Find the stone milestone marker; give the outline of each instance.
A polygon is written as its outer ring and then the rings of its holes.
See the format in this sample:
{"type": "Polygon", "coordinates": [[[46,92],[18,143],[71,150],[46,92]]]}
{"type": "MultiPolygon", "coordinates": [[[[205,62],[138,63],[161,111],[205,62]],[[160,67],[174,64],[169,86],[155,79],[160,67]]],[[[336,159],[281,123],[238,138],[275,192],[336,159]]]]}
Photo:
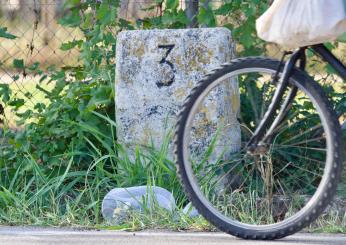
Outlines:
{"type": "MultiPolygon", "coordinates": [[[[155,147],[160,148],[164,138],[173,128],[176,121],[176,116],[183,102],[195,84],[208,72],[233,58],[233,46],[230,31],[224,28],[204,28],[200,29],[123,31],[117,36],[116,69],[116,114],[118,142],[126,145],[133,149],[135,145],[147,145],[154,143],[155,147]]],[[[214,98],[214,102],[222,100],[222,111],[226,110],[230,120],[235,122],[239,107],[239,91],[237,81],[231,81],[225,91],[214,98]],[[229,98],[225,102],[225,95],[229,98]]],[[[223,134],[228,138],[234,138],[235,149],[239,143],[240,135],[239,127],[234,127],[223,134]]],[[[220,110],[210,106],[208,114],[217,121],[220,110]]]]}

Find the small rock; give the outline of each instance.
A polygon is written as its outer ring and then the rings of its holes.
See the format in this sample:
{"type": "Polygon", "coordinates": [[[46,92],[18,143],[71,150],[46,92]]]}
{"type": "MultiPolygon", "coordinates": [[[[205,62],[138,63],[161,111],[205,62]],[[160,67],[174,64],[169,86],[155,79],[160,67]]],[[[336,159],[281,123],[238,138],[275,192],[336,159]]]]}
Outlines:
{"type": "Polygon", "coordinates": [[[183,212],[184,214],[189,215],[190,218],[192,218],[200,215],[195,207],[193,207],[191,202],[189,203],[184,207],[183,212]]]}

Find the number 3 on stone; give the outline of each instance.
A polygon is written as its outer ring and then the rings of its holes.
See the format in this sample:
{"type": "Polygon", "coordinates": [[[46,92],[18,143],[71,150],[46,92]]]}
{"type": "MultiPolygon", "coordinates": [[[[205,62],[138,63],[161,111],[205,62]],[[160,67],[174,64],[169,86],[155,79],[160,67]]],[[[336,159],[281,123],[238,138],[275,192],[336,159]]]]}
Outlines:
{"type": "Polygon", "coordinates": [[[158,45],[158,48],[161,49],[166,49],[166,51],[165,55],[161,60],[159,63],[162,65],[166,64],[167,65],[169,66],[172,72],[172,74],[171,78],[167,81],[156,82],[156,84],[159,88],[163,86],[170,86],[174,81],[175,77],[175,73],[176,71],[174,66],[171,62],[167,60],[168,55],[169,55],[175,46],[176,45],[172,44],[170,45],[158,45]]]}

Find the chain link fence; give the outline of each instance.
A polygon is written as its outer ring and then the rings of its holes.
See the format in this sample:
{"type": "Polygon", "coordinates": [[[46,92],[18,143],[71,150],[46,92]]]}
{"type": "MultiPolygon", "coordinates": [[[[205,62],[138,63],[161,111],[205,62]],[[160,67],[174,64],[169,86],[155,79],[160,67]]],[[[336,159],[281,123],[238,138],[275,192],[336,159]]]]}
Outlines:
{"type": "MultiPolygon", "coordinates": [[[[26,70],[19,70],[15,69],[13,64],[14,60],[23,60],[26,66],[32,66],[39,63],[41,68],[45,70],[51,66],[55,66],[59,67],[66,66],[75,66],[78,62],[78,50],[62,51],[60,48],[61,44],[78,38],[82,35],[78,29],[65,27],[58,24],[58,20],[63,12],[64,0],[0,0],[0,27],[6,27],[8,32],[16,36],[16,39],[6,39],[2,38],[0,42],[0,80],[2,84],[9,84],[11,90],[15,97],[25,99],[27,106],[34,105],[37,101],[44,100],[44,95],[35,87],[39,82],[40,76],[33,74],[26,70]]],[[[8,108],[4,108],[4,117],[10,126],[15,127],[13,119],[14,115],[8,108]]]]}
{"type": "MultiPolygon", "coordinates": [[[[60,49],[62,44],[82,37],[82,34],[78,28],[69,28],[65,26],[59,25],[58,21],[61,16],[65,14],[64,9],[65,0],[0,0],[0,27],[6,27],[8,32],[16,36],[16,39],[6,39],[2,38],[0,42],[0,83],[9,85],[14,96],[18,98],[23,98],[28,106],[36,104],[36,102],[44,102],[44,96],[41,91],[35,88],[41,78],[36,74],[32,74],[28,71],[15,69],[13,64],[14,60],[23,60],[26,66],[32,66],[39,63],[41,69],[46,70],[51,66],[61,67],[78,65],[78,50],[72,50],[64,51],[60,49]]],[[[148,17],[161,16],[164,6],[154,0],[121,0],[118,15],[121,18],[131,21],[148,17]]],[[[0,114],[4,114],[4,117],[10,127],[17,127],[14,123],[14,114],[7,108],[3,108],[0,103],[0,114]]],[[[180,8],[187,8],[189,3],[193,7],[198,7],[198,0],[179,0],[180,8]]],[[[222,1],[216,0],[204,2],[213,2],[218,5],[222,1]]],[[[196,9],[191,9],[191,14],[195,13],[196,9]]]]}

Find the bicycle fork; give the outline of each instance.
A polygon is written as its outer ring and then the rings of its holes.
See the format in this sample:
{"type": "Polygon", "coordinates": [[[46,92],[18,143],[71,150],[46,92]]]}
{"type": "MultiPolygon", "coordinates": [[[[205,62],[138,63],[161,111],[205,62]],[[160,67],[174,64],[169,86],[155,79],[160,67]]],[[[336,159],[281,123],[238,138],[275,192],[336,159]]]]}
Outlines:
{"type": "MultiPolygon", "coordinates": [[[[283,70],[281,77],[277,83],[276,89],[271,102],[266,113],[260,122],[254,133],[247,144],[247,148],[250,153],[253,153],[257,151],[266,151],[266,144],[272,139],[275,134],[275,129],[284,119],[287,113],[290,108],[291,104],[297,93],[297,87],[292,87],[292,88],[282,104],[280,108],[279,107],[285,91],[288,85],[290,77],[294,68],[298,61],[300,61],[299,65],[300,69],[305,70],[305,63],[306,59],[305,54],[305,48],[300,48],[292,54],[286,63],[283,70]],[[275,118],[276,112],[279,108],[279,112],[275,118]],[[270,128],[267,130],[268,126],[270,128]]],[[[281,68],[281,63],[283,63],[283,58],[273,79],[274,81],[278,79],[277,78],[281,68]]],[[[283,57],[286,55],[289,53],[285,53],[283,57]]]]}

